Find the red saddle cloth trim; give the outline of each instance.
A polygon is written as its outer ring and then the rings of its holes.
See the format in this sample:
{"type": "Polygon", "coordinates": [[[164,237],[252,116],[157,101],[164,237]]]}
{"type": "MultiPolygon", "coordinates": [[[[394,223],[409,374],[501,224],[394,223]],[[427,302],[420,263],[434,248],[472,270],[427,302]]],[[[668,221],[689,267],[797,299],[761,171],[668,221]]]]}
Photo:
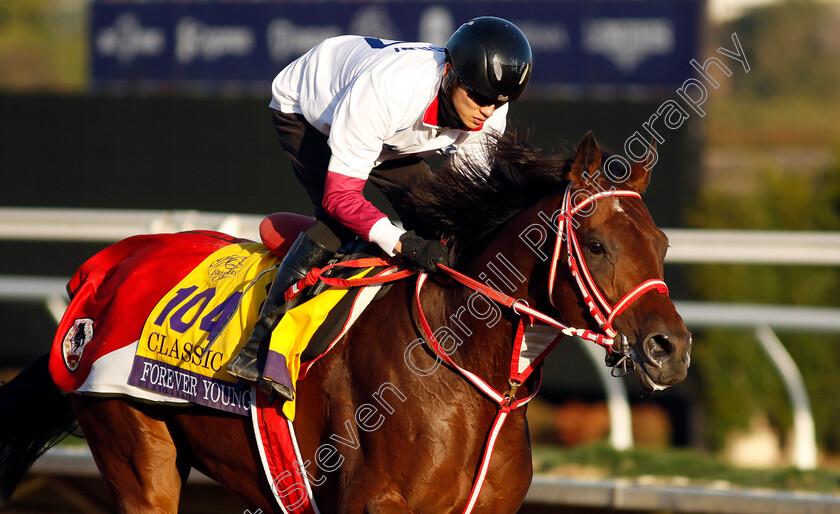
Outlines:
{"type": "Polygon", "coordinates": [[[129,345],[138,340],[147,317],[159,300],[208,255],[220,248],[241,240],[221,233],[209,231],[196,231],[173,234],[140,235],[125,239],[102,250],[83,264],[69,282],[67,288],[72,300],[59,325],[53,343],[49,366],[54,381],[61,390],[69,392],[75,391],[86,381],[92,365],[98,358],[129,345]],[[65,337],[74,326],[76,320],[85,318],[93,320],[93,336],[85,345],[77,366],[72,370],[65,364],[62,347],[65,337]]]}
{"type": "Polygon", "coordinates": [[[252,406],[252,419],[266,478],[277,502],[283,512],[289,514],[319,514],[306,473],[313,473],[308,468],[314,468],[313,462],[302,459],[297,448],[293,426],[283,414],[279,402],[268,406],[265,395],[252,389],[252,397],[256,397],[256,402],[252,406]]]}

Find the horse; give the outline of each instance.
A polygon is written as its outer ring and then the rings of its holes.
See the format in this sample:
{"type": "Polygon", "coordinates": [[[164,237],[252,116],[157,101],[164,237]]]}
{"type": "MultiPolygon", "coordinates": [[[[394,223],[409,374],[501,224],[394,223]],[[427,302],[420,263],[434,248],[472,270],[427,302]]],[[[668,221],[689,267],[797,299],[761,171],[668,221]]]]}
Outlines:
{"type": "MultiPolygon", "coordinates": [[[[538,372],[520,384],[510,379],[511,356],[519,327],[544,320],[563,320],[555,323],[605,346],[606,363],[636,372],[641,387],[649,393],[683,382],[690,363],[691,336],[663,286],[663,264],[668,242],[640,198],[650,181],[655,145],[643,162],[628,163],[623,176],[612,176],[601,169],[610,154],[602,150],[590,131],[570,155],[547,154],[514,135],[501,137],[491,146],[492,169],[488,172],[470,163],[445,164],[432,180],[419,182],[414,193],[417,211],[437,223],[462,275],[484,280],[469,287],[448,273],[420,274],[391,284],[385,296],[370,305],[332,350],[313,364],[305,378],[297,384],[298,413],[293,422],[305,470],[320,512],[352,513],[471,512],[513,513],[522,505],[532,478],[532,465],[525,407],[511,408],[538,391],[538,372]],[[502,305],[474,291],[483,287],[513,301],[502,305]],[[467,371],[498,395],[465,378],[467,371]],[[602,300],[607,306],[603,318],[593,306],[602,300]],[[580,282],[591,282],[590,294],[581,291],[580,282]],[[429,327],[448,327],[450,331],[428,331],[429,327]],[[496,450],[487,458],[489,438],[496,450]],[[476,493],[477,476],[482,474],[480,492],[476,493]]],[[[263,512],[279,511],[269,483],[263,475],[249,418],[197,406],[180,407],[141,402],[131,398],[60,394],[52,384],[43,356],[0,389],[0,494],[7,499],[33,462],[77,420],[119,512],[177,512],[180,490],[194,467],[263,512]]]]}

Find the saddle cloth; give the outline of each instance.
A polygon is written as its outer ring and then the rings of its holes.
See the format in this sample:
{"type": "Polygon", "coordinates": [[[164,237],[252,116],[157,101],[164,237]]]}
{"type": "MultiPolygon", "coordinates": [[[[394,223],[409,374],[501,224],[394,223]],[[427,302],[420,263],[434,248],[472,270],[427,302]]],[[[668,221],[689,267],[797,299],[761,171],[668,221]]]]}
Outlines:
{"type": "Polygon", "coordinates": [[[236,387],[238,380],[227,373],[225,364],[244,344],[259,315],[259,308],[273,279],[272,268],[279,260],[258,243],[233,243],[211,253],[160,299],[148,315],[139,338],[136,355],[128,380],[128,384],[184,399],[197,404],[247,416],[251,400],[249,388],[236,387]]]}
{"type": "MultiPolygon", "coordinates": [[[[251,397],[248,388],[236,387],[236,380],[225,372],[226,362],[243,345],[256,320],[280,259],[261,245],[210,231],[173,234],[135,236],[114,244],[85,262],[67,285],[72,299],[56,331],[49,365],[53,379],[62,391],[125,395],[145,400],[178,403],[191,402],[247,416],[251,397]]],[[[340,338],[376,293],[377,287],[333,288],[295,308],[272,337],[270,378],[294,386],[303,359],[315,359],[340,338]],[[313,334],[320,339],[307,357],[300,357],[313,334]],[[303,328],[304,321],[320,325],[303,328]]],[[[286,412],[291,420],[294,416],[294,402],[287,402],[286,412]]]]}
{"type": "MultiPolygon", "coordinates": [[[[216,409],[247,415],[251,397],[249,391],[236,387],[239,380],[226,372],[226,364],[243,346],[259,317],[260,308],[274,279],[278,259],[259,243],[234,243],[211,254],[158,302],[145,323],[128,384],[161,392],[216,409]]],[[[363,300],[352,304],[360,312],[375,294],[376,286],[361,294],[358,288],[331,287],[286,313],[272,332],[268,357],[265,364],[264,376],[294,390],[301,364],[301,356],[319,327],[333,314],[344,321],[350,314],[333,310],[341,299],[348,295],[363,300]]],[[[294,420],[295,401],[287,401],[282,409],[288,419],[294,420]]],[[[369,268],[360,272],[356,269],[353,278],[358,278],[373,270],[369,268]]]]}
{"type": "Polygon", "coordinates": [[[240,241],[224,234],[206,231],[174,234],[144,235],[131,237],[109,246],[86,261],[68,282],[67,288],[71,301],[60,322],[53,342],[49,365],[52,378],[61,391],[124,395],[145,400],[186,403],[181,399],[129,385],[126,380],[131,368],[141,332],[147,317],[159,300],[208,255],[219,249],[240,241]]]}
{"type": "MultiPolygon", "coordinates": [[[[291,514],[318,514],[297,447],[293,428],[294,402],[267,404],[265,395],[256,393],[254,388],[239,389],[224,369],[228,358],[241,347],[257,318],[280,259],[261,245],[209,231],[174,234],[134,236],[108,247],[83,264],[67,285],[72,300],[59,325],[50,358],[50,374],[64,392],[115,394],[164,403],[195,403],[251,417],[263,469],[280,510],[291,514]]],[[[318,343],[311,346],[304,371],[338,341],[377,293],[379,286],[356,288],[331,288],[289,312],[271,338],[271,379],[295,384],[307,343],[314,336],[318,343]]],[[[357,270],[343,276],[356,277],[374,272],[370,269],[357,270]]]]}

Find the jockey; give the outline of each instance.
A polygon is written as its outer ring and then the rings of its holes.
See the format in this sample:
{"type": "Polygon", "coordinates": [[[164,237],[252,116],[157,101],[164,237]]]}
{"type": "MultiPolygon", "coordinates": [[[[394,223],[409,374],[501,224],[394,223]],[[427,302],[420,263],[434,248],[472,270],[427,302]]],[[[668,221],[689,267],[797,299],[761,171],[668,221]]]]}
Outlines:
{"type": "MultiPolygon", "coordinates": [[[[280,145],[290,158],[293,170],[315,206],[316,223],[298,237],[281,264],[250,339],[227,369],[230,374],[248,381],[259,382],[261,373],[257,364],[260,347],[269,343],[271,331],[290,305],[284,305],[283,293],[313,268],[323,266],[344,243],[358,236],[379,246],[389,255],[396,255],[430,273],[439,264],[448,264],[448,249],[437,239],[425,239],[435,234],[412,214],[410,189],[416,177],[433,173],[422,158],[436,153],[481,164],[488,160],[485,138],[488,132],[504,133],[509,102],[521,96],[531,76],[532,53],[525,35],[510,21],[493,17],[478,17],[461,26],[442,48],[426,43],[399,42],[359,36],[340,36],[327,39],[287,66],[273,80],[270,107],[280,145]],[[394,207],[408,232],[396,226],[362,195],[368,179],[381,190],[394,207]]],[[[293,393],[280,384],[270,383],[281,396],[292,399],[293,393]]]]}

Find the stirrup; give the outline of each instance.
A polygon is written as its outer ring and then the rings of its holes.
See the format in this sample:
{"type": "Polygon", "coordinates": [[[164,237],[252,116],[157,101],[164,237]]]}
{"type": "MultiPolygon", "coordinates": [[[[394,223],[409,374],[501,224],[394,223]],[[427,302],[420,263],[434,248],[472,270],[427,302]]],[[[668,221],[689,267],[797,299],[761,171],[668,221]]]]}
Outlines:
{"type": "Polygon", "coordinates": [[[311,238],[305,233],[301,233],[278,268],[277,273],[260,312],[258,320],[249,339],[237,356],[228,363],[227,372],[233,376],[251,382],[258,382],[261,377],[267,351],[273,329],[288,309],[297,305],[299,301],[286,302],[284,296],[287,289],[303,278],[309,270],[323,263],[332,256],[333,252],[311,238]]]}
{"type": "Polygon", "coordinates": [[[257,383],[257,389],[268,397],[268,404],[272,404],[275,398],[279,398],[283,401],[293,401],[295,398],[295,392],[287,386],[270,380],[260,379],[257,383]]]}

